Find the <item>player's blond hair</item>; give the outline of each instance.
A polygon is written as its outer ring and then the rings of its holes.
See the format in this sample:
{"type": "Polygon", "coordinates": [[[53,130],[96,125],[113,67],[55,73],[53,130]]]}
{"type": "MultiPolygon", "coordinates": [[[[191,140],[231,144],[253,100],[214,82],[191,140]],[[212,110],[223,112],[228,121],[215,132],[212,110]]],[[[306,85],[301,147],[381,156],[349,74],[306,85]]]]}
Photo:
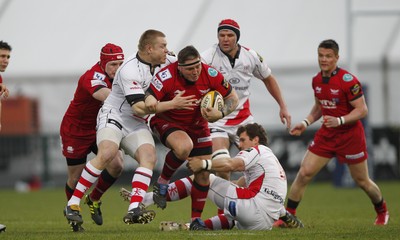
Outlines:
{"type": "Polygon", "coordinates": [[[147,45],[154,45],[155,41],[157,37],[166,37],[164,33],[160,31],[152,29],[148,29],[150,30],[146,30],[140,37],[138,47],[139,51],[145,51],[147,45]]]}

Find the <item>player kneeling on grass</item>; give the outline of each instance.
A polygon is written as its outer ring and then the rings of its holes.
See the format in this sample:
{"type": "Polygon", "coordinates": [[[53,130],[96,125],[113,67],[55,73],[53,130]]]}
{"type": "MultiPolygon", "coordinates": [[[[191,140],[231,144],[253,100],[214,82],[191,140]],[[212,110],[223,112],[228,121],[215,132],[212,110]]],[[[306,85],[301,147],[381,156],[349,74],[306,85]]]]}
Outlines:
{"type": "MultiPolygon", "coordinates": [[[[212,160],[189,159],[187,164],[189,169],[196,173],[202,171],[214,171],[218,172],[231,171],[238,171],[243,172],[243,176],[235,183],[226,180],[212,174],[210,174],[210,186],[208,194],[208,198],[214,202],[219,208],[224,210],[224,214],[217,215],[204,221],[198,218],[193,221],[190,225],[190,230],[210,230],[231,229],[235,224],[238,229],[251,230],[270,230],[273,224],[277,219],[281,219],[286,222],[289,227],[296,228],[304,227],[301,221],[286,211],[284,207],[284,202],[287,191],[287,182],[285,173],[279,161],[267,145],[267,136],[263,127],[256,123],[252,123],[238,128],[239,144],[240,151],[234,158],[230,158],[228,151],[226,149],[214,154],[212,160]]],[[[173,201],[187,197],[190,189],[191,182],[191,178],[187,177],[170,184],[169,188],[174,188],[176,191],[168,191],[167,200],[173,201]]],[[[148,195],[145,200],[151,199],[148,195]]]]}

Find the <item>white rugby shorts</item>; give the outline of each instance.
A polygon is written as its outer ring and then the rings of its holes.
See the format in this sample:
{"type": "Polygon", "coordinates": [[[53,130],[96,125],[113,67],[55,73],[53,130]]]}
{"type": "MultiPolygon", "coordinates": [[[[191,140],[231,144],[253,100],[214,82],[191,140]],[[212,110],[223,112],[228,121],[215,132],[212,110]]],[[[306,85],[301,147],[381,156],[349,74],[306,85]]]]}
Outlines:
{"type": "Polygon", "coordinates": [[[210,174],[210,186],[208,196],[208,198],[216,204],[219,208],[224,210],[224,213],[227,218],[231,220],[235,220],[238,229],[249,230],[270,230],[275,220],[271,217],[264,211],[260,210],[263,208],[257,206],[256,200],[257,196],[253,198],[247,199],[239,199],[236,193],[236,189],[238,186],[231,182],[216,176],[214,174],[210,174]]]}
{"type": "Polygon", "coordinates": [[[145,120],[126,114],[120,112],[114,109],[109,109],[101,108],[98,115],[97,120],[97,144],[104,140],[113,141],[123,149],[125,153],[133,157],[136,151],[141,145],[146,144],[150,144],[155,147],[155,145],[153,137],[145,120]]]}

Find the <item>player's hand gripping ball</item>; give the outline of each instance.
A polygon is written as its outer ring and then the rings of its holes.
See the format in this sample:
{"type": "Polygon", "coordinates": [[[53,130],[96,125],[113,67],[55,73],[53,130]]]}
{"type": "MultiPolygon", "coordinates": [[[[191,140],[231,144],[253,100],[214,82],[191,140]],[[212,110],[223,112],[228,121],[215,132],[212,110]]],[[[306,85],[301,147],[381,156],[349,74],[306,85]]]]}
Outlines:
{"type": "Polygon", "coordinates": [[[209,107],[217,109],[218,111],[222,111],[222,110],[224,106],[224,99],[222,95],[217,91],[214,90],[209,92],[203,96],[200,106],[202,108],[207,108],[209,107]]]}

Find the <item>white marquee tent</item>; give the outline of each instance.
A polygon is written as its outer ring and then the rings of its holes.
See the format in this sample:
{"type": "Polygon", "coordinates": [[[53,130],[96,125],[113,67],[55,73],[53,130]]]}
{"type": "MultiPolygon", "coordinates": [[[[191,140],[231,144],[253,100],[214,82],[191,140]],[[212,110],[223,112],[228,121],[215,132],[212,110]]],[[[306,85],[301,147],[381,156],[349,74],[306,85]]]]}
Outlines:
{"type": "MultiPolygon", "coordinates": [[[[214,0],[172,0],[168,1],[104,0],[37,0],[33,1],[15,0],[0,0],[0,39],[9,42],[13,47],[11,63],[3,76],[13,95],[22,94],[38,98],[40,102],[40,113],[44,132],[57,132],[62,116],[72,97],[78,77],[98,60],[100,48],[109,41],[121,45],[128,56],[135,53],[139,37],[144,30],[152,28],[166,32],[170,50],[177,52],[186,45],[193,45],[201,51],[216,42],[216,33],[217,25],[221,19],[230,18],[237,20],[241,28],[241,43],[256,50],[270,66],[278,79],[294,121],[299,121],[309,112],[313,99],[310,84],[311,77],[318,71],[316,49],[319,42],[324,39],[333,38],[339,42],[341,49],[341,64],[347,67],[353,66],[361,81],[369,86],[371,122],[376,125],[392,124],[400,126],[400,110],[396,104],[400,99],[395,89],[400,89],[399,77],[400,53],[400,1],[396,0],[309,0],[214,0]],[[389,92],[385,93],[382,81],[383,77],[379,65],[384,54],[389,62],[389,92]],[[351,11],[368,10],[380,11],[385,14],[371,14],[354,16],[351,26],[348,19],[349,7],[351,11]],[[383,101],[387,93],[390,101],[383,101]],[[389,115],[385,115],[384,108],[388,109],[389,115]]],[[[253,111],[258,122],[275,127],[281,127],[278,117],[277,106],[261,84],[255,82],[252,95],[253,111]]]]}

